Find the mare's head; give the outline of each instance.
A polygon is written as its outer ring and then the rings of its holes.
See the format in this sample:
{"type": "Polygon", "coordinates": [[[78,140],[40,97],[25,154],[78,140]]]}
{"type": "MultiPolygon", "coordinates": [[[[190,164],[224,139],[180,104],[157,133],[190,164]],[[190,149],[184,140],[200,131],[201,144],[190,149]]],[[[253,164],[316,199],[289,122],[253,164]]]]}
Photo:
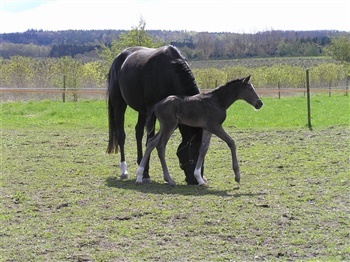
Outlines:
{"type": "Polygon", "coordinates": [[[263,102],[262,102],[257,94],[253,85],[249,82],[250,78],[250,74],[249,76],[244,78],[240,79],[241,82],[239,95],[239,99],[245,100],[248,103],[252,105],[255,109],[259,109],[263,106],[263,102]]]}

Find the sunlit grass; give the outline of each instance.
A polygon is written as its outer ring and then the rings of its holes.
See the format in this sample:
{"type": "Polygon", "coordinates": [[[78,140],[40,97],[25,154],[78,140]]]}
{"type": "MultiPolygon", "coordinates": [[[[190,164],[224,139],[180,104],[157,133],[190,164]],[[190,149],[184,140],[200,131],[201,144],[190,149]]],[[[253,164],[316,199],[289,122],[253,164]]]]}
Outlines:
{"type": "MultiPolygon", "coordinates": [[[[1,119],[4,127],[18,128],[31,127],[41,127],[46,126],[68,128],[90,128],[107,130],[108,126],[106,101],[93,101],[68,102],[64,103],[55,101],[27,102],[13,102],[1,104],[1,119]]],[[[280,99],[268,97],[262,97],[264,104],[263,108],[257,111],[253,109],[253,107],[242,101],[238,101],[231,106],[227,112],[227,118],[223,126],[242,128],[299,128],[307,126],[307,108],[306,97],[302,96],[297,96],[293,97],[284,97],[280,99]]],[[[326,95],[315,95],[311,97],[311,107],[312,125],[315,127],[323,127],[337,125],[350,125],[350,97],[341,94],[330,96],[326,95]]],[[[126,117],[126,126],[135,126],[137,119],[137,113],[129,108],[126,117]]]]}

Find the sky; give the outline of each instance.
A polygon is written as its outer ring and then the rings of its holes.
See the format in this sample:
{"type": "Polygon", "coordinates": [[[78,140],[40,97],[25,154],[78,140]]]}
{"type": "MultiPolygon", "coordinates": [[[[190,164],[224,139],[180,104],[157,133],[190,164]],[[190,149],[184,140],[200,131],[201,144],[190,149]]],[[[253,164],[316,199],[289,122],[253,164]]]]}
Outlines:
{"type": "Polygon", "coordinates": [[[275,30],[294,30],[298,31],[319,30],[334,30],[350,32],[350,0],[344,0],[221,0],[106,0],[38,0],[34,1],[26,0],[0,0],[0,33],[6,33],[23,32],[29,29],[56,31],[61,30],[81,30],[106,29],[129,30],[138,26],[141,16],[146,23],[146,30],[180,30],[202,32],[219,32],[252,33],[275,30]]]}

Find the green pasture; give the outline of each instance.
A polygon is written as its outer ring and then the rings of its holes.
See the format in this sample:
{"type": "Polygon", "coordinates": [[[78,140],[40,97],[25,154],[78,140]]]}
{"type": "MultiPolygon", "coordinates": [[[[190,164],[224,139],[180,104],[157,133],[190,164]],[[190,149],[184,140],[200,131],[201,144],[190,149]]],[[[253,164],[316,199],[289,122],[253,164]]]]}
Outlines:
{"type": "Polygon", "coordinates": [[[235,139],[242,176],[240,188],[234,181],[229,150],[225,143],[214,136],[205,161],[205,174],[209,182],[205,187],[187,186],[175,154],[180,138],[177,131],[170,140],[167,149],[167,159],[170,171],[178,186],[172,187],[163,182],[161,168],[156,153],[152,154],[150,173],[154,183],[145,185],[136,185],[136,146],[134,132],[137,116],[133,110],[127,110],[126,130],[127,134],[126,153],[130,176],[127,180],[119,180],[119,155],[105,155],[108,139],[106,101],[56,102],[50,101],[1,103],[1,169],[0,192],[1,198],[0,221],[0,261],[7,261],[346,261],[350,260],[349,222],[350,206],[349,196],[350,116],[350,98],[341,94],[323,95],[311,96],[311,104],[313,131],[307,128],[306,98],[302,96],[278,98],[262,98],[265,106],[257,112],[248,104],[241,102],[236,103],[229,109],[225,129],[235,139]]]}
{"type": "MultiPolygon", "coordinates": [[[[52,128],[81,128],[86,129],[91,128],[95,129],[106,130],[108,124],[107,117],[107,105],[106,101],[96,101],[68,102],[64,103],[55,101],[46,100],[41,102],[13,102],[1,104],[2,122],[4,128],[43,128],[46,126],[52,128]]],[[[271,128],[304,128],[307,124],[307,104],[305,96],[279,98],[263,97],[264,107],[258,111],[254,111],[253,107],[242,101],[236,102],[229,108],[224,126],[240,128],[256,128],[260,129],[271,128]]],[[[311,96],[311,107],[312,123],[314,127],[325,127],[333,125],[349,125],[350,117],[350,97],[343,94],[335,94],[331,97],[323,94],[311,96]]],[[[133,127],[136,123],[137,119],[137,115],[133,110],[128,109],[126,118],[127,120],[126,125],[133,127]]]]}

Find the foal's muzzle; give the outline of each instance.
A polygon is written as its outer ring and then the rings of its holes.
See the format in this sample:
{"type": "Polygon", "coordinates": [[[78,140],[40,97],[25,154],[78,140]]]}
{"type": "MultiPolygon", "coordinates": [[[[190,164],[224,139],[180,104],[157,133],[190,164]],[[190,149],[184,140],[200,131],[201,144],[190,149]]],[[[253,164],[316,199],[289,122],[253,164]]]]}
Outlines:
{"type": "Polygon", "coordinates": [[[255,104],[255,106],[254,104],[255,109],[259,109],[263,106],[263,102],[260,100],[258,100],[255,104]]]}

